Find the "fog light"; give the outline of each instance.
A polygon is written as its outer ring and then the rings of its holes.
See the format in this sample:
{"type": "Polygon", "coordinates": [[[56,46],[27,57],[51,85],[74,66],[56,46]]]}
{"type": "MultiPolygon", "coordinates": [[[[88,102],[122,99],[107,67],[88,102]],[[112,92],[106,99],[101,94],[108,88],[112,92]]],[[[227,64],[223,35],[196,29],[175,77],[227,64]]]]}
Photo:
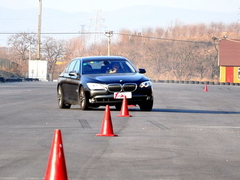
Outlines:
{"type": "Polygon", "coordinates": [[[93,98],[88,100],[90,101],[88,102],[93,103],[97,101],[93,98]]]}
{"type": "Polygon", "coordinates": [[[151,96],[147,96],[147,100],[152,100],[152,97],[151,96]]]}

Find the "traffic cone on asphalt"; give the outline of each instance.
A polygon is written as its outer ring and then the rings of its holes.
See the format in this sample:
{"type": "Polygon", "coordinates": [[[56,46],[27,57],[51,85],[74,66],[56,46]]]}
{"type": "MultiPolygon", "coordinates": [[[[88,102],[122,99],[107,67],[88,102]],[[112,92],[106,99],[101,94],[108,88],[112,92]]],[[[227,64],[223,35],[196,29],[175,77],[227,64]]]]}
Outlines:
{"type": "Polygon", "coordinates": [[[46,172],[45,176],[45,180],[68,180],[66,166],[64,154],[64,151],[62,142],[61,131],[58,129],[56,129],[55,132],[51,147],[48,163],[46,172]]]}
{"type": "Polygon", "coordinates": [[[136,105],[128,105],[128,107],[136,107],[136,105]]]}
{"type": "Polygon", "coordinates": [[[208,88],[207,84],[205,84],[204,91],[204,92],[208,92],[208,88]]]}
{"type": "Polygon", "coordinates": [[[113,133],[113,128],[111,118],[110,109],[109,105],[106,105],[104,116],[102,123],[102,125],[101,129],[100,134],[95,135],[98,136],[119,136],[113,133]]]}
{"type": "Polygon", "coordinates": [[[126,96],[124,96],[121,108],[121,111],[119,115],[117,116],[120,117],[131,117],[130,113],[129,115],[128,104],[126,96]]]}

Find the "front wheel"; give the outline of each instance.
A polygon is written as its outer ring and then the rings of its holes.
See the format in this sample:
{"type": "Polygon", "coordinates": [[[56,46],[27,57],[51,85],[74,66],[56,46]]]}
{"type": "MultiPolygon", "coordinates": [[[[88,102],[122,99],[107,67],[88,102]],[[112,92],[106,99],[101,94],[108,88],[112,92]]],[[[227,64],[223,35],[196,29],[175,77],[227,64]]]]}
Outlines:
{"type": "Polygon", "coordinates": [[[115,106],[116,110],[121,110],[122,105],[120,104],[116,104],[115,106]]]}
{"type": "Polygon", "coordinates": [[[60,85],[57,90],[58,105],[60,109],[69,109],[71,106],[71,104],[66,104],[64,101],[64,97],[63,93],[62,88],[60,85]]]}
{"type": "Polygon", "coordinates": [[[79,97],[80,109],[83,110],[87,110],[88,108],[88,100],[85,92],[83,87],[81,87],[80,90],[79,97]]]}
{"type": "Polygon", "coordinates": [[[151,111],[153,106],[153,100],[149,100],[151,101],[146,101],[142,103],[139,104],[141,112],[142,111],[151,111]]]}

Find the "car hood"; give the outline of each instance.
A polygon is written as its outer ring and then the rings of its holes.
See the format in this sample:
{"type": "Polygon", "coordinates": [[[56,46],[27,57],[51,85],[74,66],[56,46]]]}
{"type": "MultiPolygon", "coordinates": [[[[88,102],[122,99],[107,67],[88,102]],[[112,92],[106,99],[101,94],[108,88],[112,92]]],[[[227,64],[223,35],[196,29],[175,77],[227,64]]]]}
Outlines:
{"type": "Polygon", "coordinates": [[[139,83],[144,81],[148,81],[149,79],[143,75],[138,73],[133,73],[129,74],[117,74],[97,75],[96,74],[90,75],[85,75],[84,77],[86,81],[91,82],[89,81],[100,83],[107,83],[105,84],[112,83],[139,83]]]}

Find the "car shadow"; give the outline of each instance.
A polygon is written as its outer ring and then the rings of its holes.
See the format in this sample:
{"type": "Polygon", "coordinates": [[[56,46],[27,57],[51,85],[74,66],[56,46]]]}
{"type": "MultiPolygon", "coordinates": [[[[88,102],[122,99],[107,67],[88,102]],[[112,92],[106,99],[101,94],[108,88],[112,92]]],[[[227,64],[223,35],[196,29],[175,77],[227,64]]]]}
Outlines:
{"type": "MultiPolygon", "coordinates": [[[[240,112],[236,111],[227,111],[221,110],[217,111],[213,110],[200,110],[182,109],[167,109],[157,108],[153,108],[152,111],[142,111],[138,108],[140,107],[129,107],[128,110],[131,111],[149,112],[158,112],[175,113],[184,113],[201,114],[240,114],[240,112]]],[[[96,111],[105,111],[105,107],[104,106],[100,106],[102,107],[90,109],[88,110],[83,110],[86,111],[91,111],[89,112],[96,111]]],[[[113,107],[110,107],[110,110],[113,111],[120,111],[122,110],[118,110],[113,107]]],[[[70,108],[70,110],[80,110],[80,108],[70,108]]]]}

